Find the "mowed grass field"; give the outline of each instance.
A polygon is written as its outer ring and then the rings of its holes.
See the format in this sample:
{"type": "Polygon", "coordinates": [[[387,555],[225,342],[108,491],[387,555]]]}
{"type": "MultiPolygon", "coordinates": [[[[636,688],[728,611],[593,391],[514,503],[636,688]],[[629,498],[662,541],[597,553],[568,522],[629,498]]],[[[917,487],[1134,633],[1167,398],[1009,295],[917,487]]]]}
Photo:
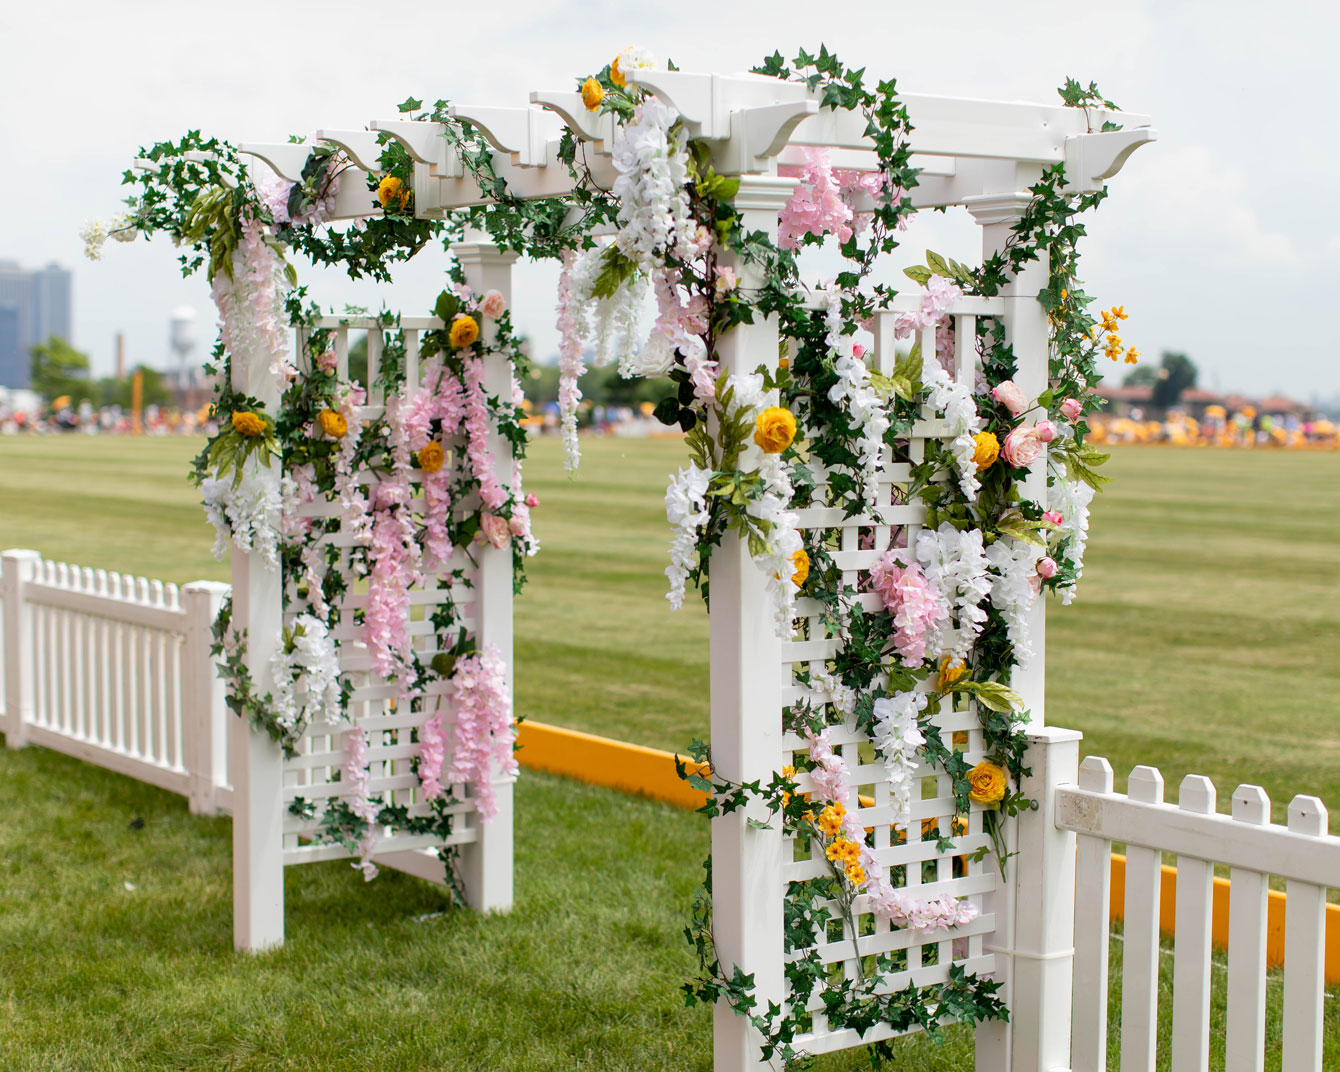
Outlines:
{"type": "MultiPolygon", "coordinates": [[[[1160,765],[1172,797],[1185,773],[1215,778],[1223,803],[1241,780],[1263,785],[1280,816],[1294,792],[1315,793],[1340,811],[1340,454],[1118,448],[1106,471],[1116,479],[1095,503],[1085,575],[1075,604],[1049,608],[1047,722],[1084,731],[1084,752],[1108,756],[1121,779],[1136,762],[1160,765]]],[[[530,580],[516,607],[517,707],[528,717],[665,749],[677,749],[707,732],[708,621],[696,596],[675,614],[664,600],[667,535],[662,499],[666,475],[684,462],[682,447],[673,440],[584,439],[584,464],[575,479],[565,474],[555,438],[533,443],[525,480],[543,501],[533,516],[544,550],[529,566],[530,580]]],[[[227,579],[227,568],[210,555],[212,536],[185,475],[194,441],[29,437],[0,439],[0,547],[32,547],[52,558],[183,582],[199,578],[227,579]]]]}
{"type": "MultiPolygon", "coordinates": [[[[517,787],[517,909],[499,920],[448,911],[439,889],[391,872],[367,889],[343,862],[287,870],[287,945],[257,958],[231,953],[229,820],[188,816],[182,799],[42,749],[0,753],[0,1068],[22,1070],[506,1069],[569,1070],[711,1069],[709,1014],[683,1008],[676,988],[692,967],[681,933],[708,840],[704,820],[666,806],[525,771],[517,787]]],[[[1137,761],[1161,766],[1170,790],[1191,770],[1216,778],[1223,807],[1239,780],[1264,785],[1280,819],[1293,792],[1315,793],[1340,810],[1337,713],[1340,625],[1340,455],[1209,452],[1125,448],[1107,466],[1116,481],[1097,503],[1081,599],[1050,611],[1048,721],[1084,730],[1086,751],[1109,756],[1121,779],[1137,761]]],[[[683,458],[677,442],[584,440],[585,464],[575,481],[563,474],[556,440],[534,443],[526,480],[542,499],[535,525],[544,547],[516,609],[517,709],[529,717],[672,750],[707,732],[707,621],[699,602],[675,615],[665,603],[663,479],[683,458]]],[[[184,472],[195,441],[64,438],[0,438],[0,547],[34,547],[49,557],[176,581],[227,577],[184,472]]],[[[954,1029],[943,1048],[915,1038],[902,1047],[899,1072],[948,1072],[972,1066],[970,1033],[954,1029]]],[[[1340,1001],[1327,1000],[1327,1062],[1340,1068],[1340,1001]]],[[[866,1067],[854,1052],[819,1061],[822,1072],[866,1067]]],[[[1277,1032],[1280,982],[1274,975],[1268,991],[1277,1032]]],[[[1223,971],[1216,968],[1216,1020],[1222,1025],[1223,971]]],[[[1166,1040],[1170,1001],[1160,1004],[1166,1040]]]]}

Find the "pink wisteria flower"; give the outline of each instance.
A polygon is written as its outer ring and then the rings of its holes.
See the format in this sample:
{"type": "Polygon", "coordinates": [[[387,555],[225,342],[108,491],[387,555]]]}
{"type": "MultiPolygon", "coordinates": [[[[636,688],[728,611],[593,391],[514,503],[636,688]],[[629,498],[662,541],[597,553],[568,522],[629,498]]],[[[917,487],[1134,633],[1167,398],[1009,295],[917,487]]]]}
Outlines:
{"type": "Polygon", "coordinates": [[[1067,419],[1072,421],[1078,418],[1082,411],[1082,406],[1079,400],[1072,398],[1068,398],[1061,403],[1060,410],[1063,416],[1067,419]]]}
{"type": "Polygon", "coordinates": [[[1000,457],[1010,466],[1017,468],[1026,468],[1031,465],[1038,459],[1045,449],[1044,443],[1039,439],[1036,428],[1025,425],[1013,429],[1007,436],[1000,452],[1000,457]]]}
{"type": "Polygon", "coordinates": [[[1025,411],[1028,407],[1027,400],[1022,390],[1011,380],[1006,380],[992,389],[991,394],[994,400],[1004,405],[1012,415],[1017,416],[1025,411]]]}
{"type": "Polygon", "coordinates": [[[485,293],[481,301],[480,308],[484,315],[493,318],[499,317],[506,311],[506,300],[500,291],[494,289],[485,293]]]}
{"type": "Polygon", "coordinates": [[[940,595],[917,563],[904,564],[893,550],[885,552],[870,569],[870,586],[880,597],[885,606],[893,615],[896,628],[894,645],[905,666],[914,668],[921,666],[925,658],[927,641],[948,613],[940,595]]]}

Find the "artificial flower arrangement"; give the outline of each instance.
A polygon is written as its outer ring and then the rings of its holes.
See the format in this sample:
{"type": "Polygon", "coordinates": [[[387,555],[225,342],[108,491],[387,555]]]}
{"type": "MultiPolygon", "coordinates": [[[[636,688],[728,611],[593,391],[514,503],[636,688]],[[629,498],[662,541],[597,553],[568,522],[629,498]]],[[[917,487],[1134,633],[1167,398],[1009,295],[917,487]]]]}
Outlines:
{"type": "MultiPolygon", "coordinates": [[[[822,988],[829,1027],[924,1026],[1007,1015],[994,983],[953,967],[945,984],[890,993],[882,982],[896,967],[886,956],[856,979],[831,980],[815,949],[834,908],[848,919],[858,895],[895,926],[933,934],[971,921],[977,910],[966,900],[913,898],[882,865],[853,813],[849,766],[830,741],[838,725],[860,728],[884,766],[899,837],[907,837],[917,764],[929,761],[949,774],[960,814],[984,806],[1002,871],[1006,863],[995,817],[1030,805],[1009,783],[1023,773],[1023,717],[1010,674],[1032,656],[1026,610],[1046,590],[1069,602],[1081,574],[1089,508],[1105,457],[1084,442],[1099,354],[1120,357],[1119,306],[1095,321],[1076,274],[1079,221],[1105,194],[1066,195],[1060,165],[1045,173],[1005,249],[975,268],[933,254],[906,274],[922,290],[919,308],[896,318],[898,338],[935,328],[935,355],[910,345],[887,377],[870,371],[862,333],[895,293],[869,281],[877,259],[893,250],[912,207],[911,127],[891,81],[872,88],[831,54],[768,57],[756,73],[805,83],[828,106],[864,116],[879,166],[860,172],[834,168],[822,150],[809,153],[774,239],[745,229],[732,202],[740,179],[715,173],[708,145],[689,136],[676,111],[627,77],[656,63],[636,47],[576,84],[585,108],[616,118],[613,189],[600,190],[568,131],[558,153],[574,179],[570,196],[535,202],[512,197],[478,131],[451,121],[446,102],[405,101],[403,114],[444,123],[447,140],[492,202],[436,220],[416,218],[409,156],[389,139],[368,188],[373,214],[346,231],[324,226],[346,161],[337,150],[315,148],[299,182],[251,183],[230,146],[195,134],[142,152],[151,165],[126,217],[88,231],[91,249],[107,236],[165,231],[180,241],[185,271],[207,265],[220,315],[218,432],[194,471],[220,542],[282,564],[289,624],[266,686],[250,680],[226,607],[215,631],[233,708],[290,751],[308,725],[341,720],[350,695],[331,634],[351,579],[366,578],[369,603],[359,622],[376,674],[395,684],[397,701],[424,712],[415,767],[426,800],[442,804],[450,783],[471,782],[487,815],[489,766],[513,769],[506,676],[496,652],[477,649],[448,602],[432,615],[439,651],[425,664],[408,640],[409,589],[427,578],[461,579],[473,546],[512,547],[520,584],[524,559],[537,551],[521,481],[520,387],[502,399],[482,389],[483,323],[492,322],[488,351],[526,365],[500,294],[473,295],[457,269],[434,309],[443,326],[423,337],[421,383],[405,389],[403,347],[389,314],[376,384],[343,378],[285,257],[290,251],[381,280],[434,239],[450,246],[470,224],[507,249],[559,260],[560,419],[569,468],[580,461],[576,422],[586,345],[629,376],[668,376],[676,390],[656,407],[656,417],[683,430],[689,459],[667,486],[670,605],[708,580],[712,550],[727,532],[739,533],[768,582],[776,630],[797,636],[796,598],[818,601],[824,635],[842,642],[823,672],[799,675],[802,696],[780,715],[808,747],[766,784],[735,785],[711,773],[709,750],[695,741],[693,783],[711,794],[703,812],[717,815],[760,797],[793,838],[818,845],[830,874],[788,887],[788,1007],[759,1009],[746,977],[715,959],[708,890],[697,900],[689,932],[703,970],[685,989],[690,1001],[726,1001],[760,1028],[765,1056],[798,1057],[790,1041],[809,1027],[808,999],[822,988]],[[1015,360],[997,319],[978,317],[976,384],[962,385],[948,372],[957,344],[948,311],[965,293],[991,297],[1030,259],[1049,264],[1050,387],[1029,399],[1013,381],[1015,360]],[[796,511],[817,504],[876,519],[878,481],[887,458],[911,465],[901,501],[922,501],[927,519],[914,544],[883,551],[865,581],[881,608],[869,612],[833,562],[838,529],[801,529],[796,511]],[[784,349],[777,362],[721,376],[717,344],[739,324],[775,316],[784,349]],[[267,352],[283,401],[274,415],[228,386],[233,354],[267,352]],[[976,709],[988,757],[973,768],[930,724],[944,703],[976,709]],[[847,268],[819,293],[803,287],[795,254],[833,236],[847,268]],[[486,440],[495,429],[508,437],[519,460],[511,481],[500,482],[486,440]],[[924,412],[947,428],[913,464],[906,442],[924,412]],[[457,713],[454,731],[425,706],[424,685],[442,679],[457,713]],[[1046,508],[1021,494],[1022,477],[1045,461],[1049,487],[1046,508]],[[357,537],[346,562],[321,539],[337,524],[357,537]],[[273,455],[283,467],[279,494],[251,477],[273,455]],[[335,521],[302,516],[301,506],[323,499],[341,504],[335,521]],[[285,334],[303,328],[304,353],[289,359],[285,334]],[[369,390],[385,394],[384,410],[364,420],[369,390]],[[648,334],[638,311],[652,300],[657,313],[648,334]]],[[[445,807],[424,818],[368,798],[367,737],[356,727],[345,735],[347,794],[324,811],[323,833],[353,850],[367,875],[377,829],[451,832],[445,807]]],[[[1095,88],[1067,82],[1061,97],[1073,107],[1109,106],[1095,88]]],[[[920,829],[946,855],[965,828],[958,820],[920,829]]]]}

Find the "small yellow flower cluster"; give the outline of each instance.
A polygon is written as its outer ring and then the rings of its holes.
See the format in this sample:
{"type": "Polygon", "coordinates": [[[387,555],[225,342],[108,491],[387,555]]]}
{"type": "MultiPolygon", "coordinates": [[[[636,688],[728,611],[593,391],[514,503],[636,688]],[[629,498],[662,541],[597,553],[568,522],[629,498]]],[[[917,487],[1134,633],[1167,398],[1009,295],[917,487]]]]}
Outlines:
{"type": "Polygon", "coordinates": [[[836,837],[840,831],[846,814],[845,807],[839,802],[834,802],[825,807],[816,820],[816,824],[822,833],[829,837],[836,837]]]}
{"type": "Polygon", "coordinates": [[[828,860],[842,865],[848,880],[855,887],[865,882],[865,873],[860,863],[860,845],[855,841],[842,837],[837,837],[826,847],[825,854],[828,860]]]}
{"type": "MultiPolygon", "coordinates": [[[[1128,318],[1123,306],[1115,306],[1110,310],[1100,312],[1101,324],[1094,327],[1095,339],[1100,331],[1108,333],[1104,348],[1104,355],[1113,361],[1122,356],[1124,344],[1119,333],[1119,322],[1128,318]]],[[[1125,363],[1137,364],[1140,353],[1132,346],[1125,350],[1125,363]]]]}

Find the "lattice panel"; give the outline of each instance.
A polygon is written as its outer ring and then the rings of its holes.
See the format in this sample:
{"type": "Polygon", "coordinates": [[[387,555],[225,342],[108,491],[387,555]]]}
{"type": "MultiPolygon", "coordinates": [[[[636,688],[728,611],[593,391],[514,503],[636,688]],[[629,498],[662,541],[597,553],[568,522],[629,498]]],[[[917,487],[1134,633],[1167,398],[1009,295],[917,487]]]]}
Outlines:
{"type": "MultiPolygon", "coordinates": [[[[425,685],[419,711],[395,707],[396,686],[374,673],[357,615],[368,607],[367,581],[354,582],[340,602],[340,623],[330,631],[338,646],[341,671],[353,687],[347,714],[367,734],[370,796],[374,802],[406,806],[411,817],[430,813],[412,764],[418,752],[417,730],[439,710],[448,729],[453,719],[446,681],[434,680],[425,685]]],[[[341,845],[315,842],[324,806],[348,792],[343,773],[348,726],[313,726],[299,743],[297,756],[284,762],[285,805],[299,797],[316,805],[316,817],[308,819],[286,812],[284,827],[285,863],[341,858],[350,855],[341,845]]],[[[477,635],[478,601],[483,597],[476,565],[458,548],[450,564],[464,569],[464,577],[448,584],[448,578],[425,576],[423,584],[410,591],[409,641],[421,662],[427,666],[443,648],[430,618],[438,606],[454,603],[460,630],[477,635]]],[[[319,320],[317,328],[331,330],[340,381],[348,379],[350,332],[367,331],[369,383],[376,383],[383,358],[383,334],[377,321],[368,317],[319,320]]],[[[399,326],[404,338],[405,381],[401,395],[408,401],[420,384],[419,342],[422,332],[443,327],[436,318],[401,318],[399,326]]],[[[446,786],[454,830],[444,844],[455,845],[476,841],[479,833],[475,803],[464,784],[446,786]]],[[[437,836],[382,832],[375,852],[392,852],[433,847],[444,843],[437,836]]],[[[339,569],[352,580],[351,552],[358,544],[355,536],[343,522],[337,531],[321,536],[320,544],[340,549],[339,569]]],[[[381,388],[370,391],[358,414],[365,423],[379,419],[386,409],[381,388]]],[[[301,508],[301,516],[322,519],[340,516],[340,503],[319,500],[301,508]]],[[[421,473],[411,470],[412,512],[421,526],[423,514],[421,473]]],[[[460,438],[442,440],[449,467],[460,464],[465,444],[460,438]]],[[[287,594],[288,621],[303,604],[292,591],[287,594]]],[[[453,504],[453,510],[472,511],[479,506],[475,497],[453,504]]],[[[358,481],[369,489],[379,478],[365,469],[358,481]]]]}
{"type": "MultiPolygon", "coordinates": [[[[983,910],[983,895],[995,889],[996,877],[985,862],[972,862],[967,857],[990,842],[979,806],[972,807],[947,854],[937,851],[938,832],[954,829],[957,808],[949,775],[923,763],[918,768],[907,830],[892,827],[893,805],[882,762],[868,736],[829,705],[823,705],[833,747],[849,766],[854,797],[844,804],[867,831],[867,841],[893,885],[924,901],[944,896],[970,901],[983,910]]],[[[835,916],[816,947],[832,978],[857,979],[859,964],[868,978],[876,955],[893,954],[896,969],[880,992],[943,983],[955,962],[970,972],[987,973],[995,967],[994,956],[984,950],[984,937],[996,929],[993,915],[984,911],[974,921],[945,932],[921,932],[880,919],[870,911],[870,898],[863,894],[853,899],[852,926],[842,919],[837,901],[822,902],[835,916]]],[[[866,611],[883,609],[878,595],[869,591],[868,571],[888,548],[913,548],[926,517],[922,504],[907,501],[912,466],[924,460],[925,439],[945,434],[944,421],[925,409],[904,444],[908,461],[894,462],[886,445],[876,503],[880,524],[871,516],[844,518],[842,509],[816,506],[799,511],[802,530],[822,531],[844,586],[854,586],[866,611]]],[[[825,636],[820,601],[798,598],[792,639],[782,644],[783,705],[791,705],[809,693],[796,673],[823,674],[841,642],[825,636]]],[[[1000,315],[1004,307],[997,301],[969,298],[949,309],[956,331],[951,376],[971,388],[977,370],[976,331],[978,316],[1000,315]]],[[[953,708],[947,696],[932,724],[946,746],[961,748],[969,765],[985,758],[983,736],[974,704],[959,697],[953,708]]],[[[830,1030],[823,1010],[822,989],[817,987],[806,1009],[812,1014],[812,1029],[796,1039],[796,1048],[813,1053],[829,1052],[893,1037],[898,1031],[879,1026],[861,1036],[851,1029],[830,1030]]],[[[785,881],[792,882],[831,874],[819,840],[792,836],[785,850],[785,881]]],[[[895,361],[894,317],[916,306],[905,299],[877,317],[874,349],[866,358],[873,370],[890,375],[895,361]]],[[[797,734],[783,736],[783,763],[807,756],[807,742],[797,734]]],[[[927,368],[936,355],[936,328],[918,333],[927,368]]],[[[813,789],[808,774],[797,778],[801,791],[813,789]]],[[[810,952],[801,950],[787,955],[792,961],[810,952]]],[[[820,486],[825,472],[813,461],[820,486]]],[[[923,691],[931,692],[934,680],[923,683],[923,691]]]]}

